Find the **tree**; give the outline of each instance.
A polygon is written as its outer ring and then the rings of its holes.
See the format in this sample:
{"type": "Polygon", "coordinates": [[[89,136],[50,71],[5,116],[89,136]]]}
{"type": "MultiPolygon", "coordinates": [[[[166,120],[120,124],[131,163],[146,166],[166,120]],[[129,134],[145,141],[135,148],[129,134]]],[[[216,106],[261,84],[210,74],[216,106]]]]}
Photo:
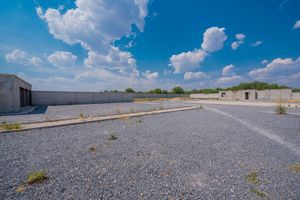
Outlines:
{"type": "Polygon", "coordinates": [[[162,94],[167,94],[170,93],[166,90],[162,90],[162,94]]]}
{"type": "Polygon", "coordinates": [[[183,89],[184,88],[182,88],[179,86],[175,86],[174,88],[173,86],[172,93],[175,94],[184,94],[185,93],[183,89]]]}
{"type": "Polygon", "coordinates": [[[162,90],[159,88],[157,88],[152,91],[156,94],[162,94],[162,90]]]}
{"type": "Polygon", "coordinates": [[[135,91],[131,88],[127,88],[126,87],[125,92],[130,93],[135,93],[135,91]]]}

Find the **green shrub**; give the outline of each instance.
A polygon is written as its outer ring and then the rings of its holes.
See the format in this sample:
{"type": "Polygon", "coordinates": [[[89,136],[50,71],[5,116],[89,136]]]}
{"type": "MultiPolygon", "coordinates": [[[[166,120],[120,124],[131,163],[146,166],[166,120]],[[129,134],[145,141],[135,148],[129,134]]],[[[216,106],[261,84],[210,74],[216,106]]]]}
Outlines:
{"type": "Polygon", "coordinates": [[[47,179],[48,179],[47,175],[45,171],[39,171],[31,173],[28,175],[27,182],[29,184],[40,183],[47,179]]]}
{"type": "Polygon", "coordinates": [[[278,104],[275,108],[275,113],[280,114],[286,114],[286,107],[284,105],[280,104],[278,104]]]}
{"type": "Polygon", "coordinates": [[[18,130],[22,128],[21,124],[17,123],[7,123],[5,120],[0,126],[1,129],[8,130],[8,131],[13,130],[18,130]]]}

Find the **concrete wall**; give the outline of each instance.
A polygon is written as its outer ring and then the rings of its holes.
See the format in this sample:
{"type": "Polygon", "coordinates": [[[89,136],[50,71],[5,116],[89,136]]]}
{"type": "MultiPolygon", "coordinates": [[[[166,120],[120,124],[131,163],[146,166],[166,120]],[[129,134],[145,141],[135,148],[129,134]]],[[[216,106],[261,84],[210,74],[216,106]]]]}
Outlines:
{"type": "Polygon", "coordinates": [[[208,94],[204,94],[198,93],[200,94],[196,93],[198,94],[190,94],[190,98],[197,99],[219,99],[219,94],[217,93],[208,94]]]}
{"type": "Polygon", "coordinates": [[[14,75],[6,74],[0,74],[0,113],[12,112],[16,112],[20,110],[20,87],[25,88],[23,89],[31,90],[31,85],[18,77],[14,75]]]}
{"type": "Polygon", "coordinates": [[[47,91],[32,91],[32,105],[61,105],[80,104],[84,104],[105,103],[128,102],[132,102],[136,98],[163,98],[180,97],[184,97],[187,95],[183,95],[169,94],[168,95],[162,94],[154,94],[136,93],[114,92],[69,92],[47,91]]]}
{"type": "Polygon", "coordinates": [[[249,90],[229,91],[220,91],[219,94],[219,98],[220,100],[237,101],[277,101],[281,99],[282,100],[288,100],[292,99],[292,90],[290,89],[272,89],[270,90],[249,90]],[[246,100],[246,93],[248,93],[248,100],[246,100]],[[225,93],[225,96],[222,97],[222,93],[225,93]]]}
{"type": "Polygon", "coordinates": [[[293,92],[292,95],[292,100],[300,100],[300,92],[293,92]]]}

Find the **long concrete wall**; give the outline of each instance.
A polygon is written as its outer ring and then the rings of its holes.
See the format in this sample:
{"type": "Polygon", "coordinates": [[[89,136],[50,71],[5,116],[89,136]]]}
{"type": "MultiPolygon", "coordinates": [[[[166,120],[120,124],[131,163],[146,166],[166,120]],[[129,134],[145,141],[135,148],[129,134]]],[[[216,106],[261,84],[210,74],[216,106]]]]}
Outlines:
{"type": "Polygon", "coordinates": [[[137,93],[113,92],[69,92],[47,91],[32,91],[32,105],[60,105],[83,104],[107,103],[126,102],[132,102],[136,98],[163,98],[184,97],[188,97],[187,95],[167,94],[159,94],[137,93]]]}
{"type": "Polygon", "coordinates": [[[292,100],[300,100],[300,92],[293,92],[292,95],[292,100]]]}
{"type": "Polygon", "coordinates": [[[190,94],[190,98],[195,99],[219,99],[219,95],[218,93],[206,94],[198,93],[200,94],[196,93],[198,94],[190,94]]]}

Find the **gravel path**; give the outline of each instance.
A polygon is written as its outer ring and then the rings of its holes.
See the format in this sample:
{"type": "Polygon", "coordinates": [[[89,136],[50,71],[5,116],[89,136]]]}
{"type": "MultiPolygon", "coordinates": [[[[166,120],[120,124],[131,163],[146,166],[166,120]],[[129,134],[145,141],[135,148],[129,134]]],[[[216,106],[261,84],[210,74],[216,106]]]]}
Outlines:
{"type": "Polygon", "coordinates": [[[300,195],[300,175],[288,169],[291,164],[300,163],[300,155],[283,145],[259,133],[233,118],[208,109],[215,109],[269,132],[296,146],[300,146],[296,130],[300,130],[299,117],[284,115],[278,115],[267,113],[268,109],[251,107],[238,109],[232,106],[207,106],[207,109],[202,109],[147,116],[143,117],[101,122],[28,131],[17,133],[5,133],[0,135],[0,185],[0,199],[174,199],[261,199],[255,192],[265,193],[268,199],[298,199],[300,195]],[[36,170],[47,170],[49,179],[42,183],[31,185],[24,184],[26,188],[24,192],[15,192],[16,188],[24,183],[28,173],[36,170]],[[256,184],[248,182],[244,176],[252,172],[256,172],[260,181],[256,184]],[[115,134],[119,139],[109,140],[110,134],[115,134]],[[93,146],[97,148],[92,153],[88,148],[93,146]]]}

